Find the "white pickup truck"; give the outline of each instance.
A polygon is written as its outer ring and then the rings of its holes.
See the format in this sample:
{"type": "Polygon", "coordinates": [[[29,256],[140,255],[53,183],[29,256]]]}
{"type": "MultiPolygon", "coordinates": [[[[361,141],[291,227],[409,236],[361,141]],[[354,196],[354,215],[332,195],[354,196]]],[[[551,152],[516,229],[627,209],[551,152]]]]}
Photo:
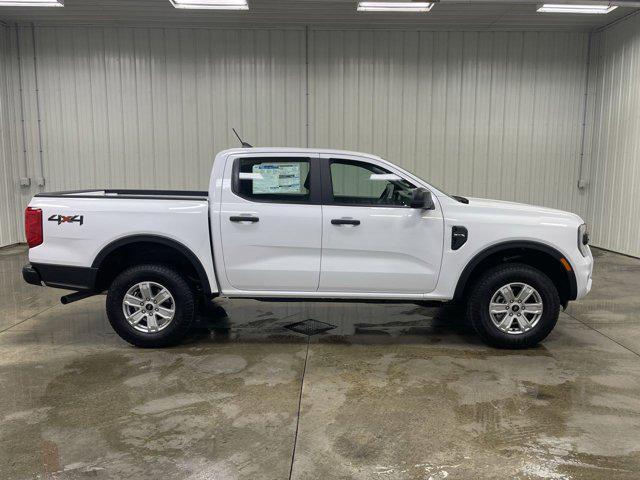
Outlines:
{"type": "Polygon", "coordinates": [[[26,232],[30,263],[22,269],[26,282],[77,291],[61,299],[66,303],[107,291],[106,308],[111,325],[124,340],[141,347],[159,347],[177,343],[187,333],[199,303],[217,296],[271,300],[315,300],[392,301],[409,303],[465,301],[471,322],[483,340],[497,347],[520,348],[533,345],[544,339],[556,325],[560,307],[590,292],[593,261],[583,220],[572,213],[508,202],[451,196],[407,171],[374,155],[343,151],[288,148],[242,148],[223,151],[215,158],[208,192],[186,191],[110,190],[40,193],[33,198],[26,211],[26,232]]]}

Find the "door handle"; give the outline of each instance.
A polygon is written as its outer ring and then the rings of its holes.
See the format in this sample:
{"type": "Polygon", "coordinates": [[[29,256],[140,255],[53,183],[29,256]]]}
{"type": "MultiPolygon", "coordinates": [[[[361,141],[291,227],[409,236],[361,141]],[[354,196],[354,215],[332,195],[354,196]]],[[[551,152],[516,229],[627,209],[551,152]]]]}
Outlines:
{"type": "Polygon", "coordinates": [[[347,219],[343,218],[341,219],[333,219],[331,220],[331,224],[336,225],[349,225],[356,226],[360,225],[361,221],[354,219],[347,219]]]}
{"type": "Polygon", "coordinates": [[[230,219],[231,222],[248,222],[255,223],[259,221],[259,218],[254,216],[231,216],[230,219]]]}

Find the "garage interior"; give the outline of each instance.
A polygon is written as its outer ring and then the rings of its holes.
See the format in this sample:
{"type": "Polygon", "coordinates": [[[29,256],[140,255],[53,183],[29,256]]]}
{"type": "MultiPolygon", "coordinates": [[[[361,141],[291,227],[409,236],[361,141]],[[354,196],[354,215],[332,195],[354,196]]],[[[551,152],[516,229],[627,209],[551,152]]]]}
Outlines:
{"type": "Polygon", "coordinates": [[[454,478],[637,479],[640,462],[640,160],[640,2],[610,2],[616,8],[607,14],[539,13],[537,1],[440,0],[427,12],[357,12],[357,0],[249,0],[247,11],[177,9],[167,0],[65,0],[63,8],[0,5],[0,438],[0,479],[163,478],[189,479],[282,478],[435,479],[454,478]],[[118,338],[106,320],[103,295],[65,306],[58,301],[64,291],[25,285],[20,270],[27,261],[23,209],[37,192],[94,188],[206,189],[214,154],[238,145],[233,126],[253,145],[347,149],[378,154],[451,193],[541,205],[575,212],[588,223],[595,262],[592,293],[562,311],[557,328],[540,347],[521,351],[496,350],[479,343],[458,305],[436,308],[407,304],[272,302],[215,300],[183,346],[161,350],[136,350],[118,338]]]}

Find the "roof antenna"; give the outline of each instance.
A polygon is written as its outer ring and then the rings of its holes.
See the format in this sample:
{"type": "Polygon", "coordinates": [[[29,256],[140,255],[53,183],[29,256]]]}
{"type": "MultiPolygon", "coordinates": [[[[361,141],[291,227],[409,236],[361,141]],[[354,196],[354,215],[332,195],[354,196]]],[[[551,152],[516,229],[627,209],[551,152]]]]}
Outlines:
{"type": "Polygon", "coordinates": [[[242,140],[235,128],[232,128],[233,131],[236,136],[240,142],[243,148],[253,148],[253,146],[246,142],[242,140]]]}

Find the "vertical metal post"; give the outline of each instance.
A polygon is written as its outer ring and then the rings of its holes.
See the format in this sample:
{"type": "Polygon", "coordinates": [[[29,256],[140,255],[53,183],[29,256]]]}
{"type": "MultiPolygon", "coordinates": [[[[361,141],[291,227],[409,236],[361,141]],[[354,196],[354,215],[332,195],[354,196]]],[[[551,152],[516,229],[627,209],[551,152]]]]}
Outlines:
{"type": "Polygon", "coordinates": [[[37,180],[37,184],[41,187],[45,185],[44,170],[43,149],[41,117],[40,99],[38,78],[37,57],[35,26],[32,22],[31,27],[32,31],[33,53],[34,75],[36,102],[37,122],[38,142],[40,169],[40,176],[37,180]]]}
{"type": "Polygon", "coordinates": [[[309,80],[309,26],[305,24],[305,103],[305,114],[306,118],[305,123],[306,147],[309,148],[309,142],[310,122],[309,124],[310,114],[309,109],[310,103],[309,80]]]}
{"type": "Polygon", "coordinates": [[[583,178],[583,168],[586,139],[586,133],[588,109],[588,103],[591,69],[591,55],[593,31],[590,31],[588,35],[587,56],[586,70],[585,89],[583,107],[583,113],[581,129],[581,142],[579,162],[578,183],[577,185],[579,189],[585,188],[586,184],[585,180],[583,178]]]}
{"type": "Polygon", "coordinates": [[[19,27],[15,23],[16,50],[18,66],[18,75],[20,103],[20,124],[22,137],[23,157],[23,169],[21,175],[20,182],[21,186],[26,187],[30,186],[29,170],[28,165],[27,153],[26,136],[25,115],[22,66],[19,27]]]}

